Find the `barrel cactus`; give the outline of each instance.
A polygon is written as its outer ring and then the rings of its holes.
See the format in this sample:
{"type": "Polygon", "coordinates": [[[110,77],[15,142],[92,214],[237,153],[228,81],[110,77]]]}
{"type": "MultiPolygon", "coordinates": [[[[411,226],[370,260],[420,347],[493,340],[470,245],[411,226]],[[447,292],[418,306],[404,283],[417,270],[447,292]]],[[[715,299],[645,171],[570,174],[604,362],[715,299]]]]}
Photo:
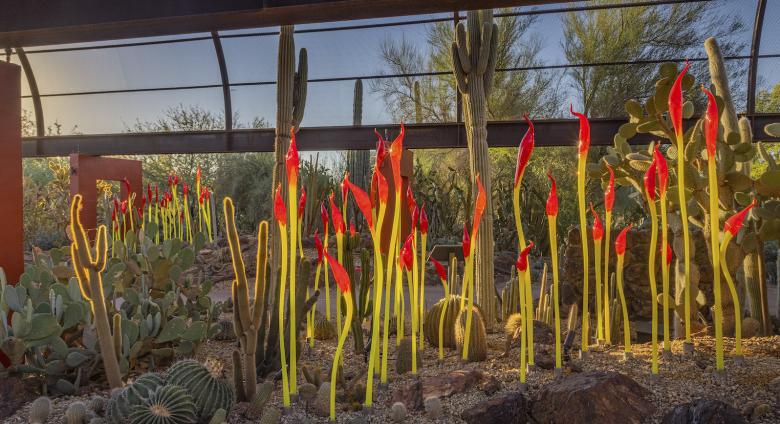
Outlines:
{"type": "MultiPolygon", "coordinates": [[[[467,362],[479,362],[487,359],[487,334],[482,313],[479,308],[474,307],[472,314],[473,321],[471,326],[470,343],[468,350],[467,362]]],[[[456,321],[454,330],[456,346],[458,351],[462,351],[465,338],[466,316],[466,308],[460,312],[456,321]]]]}
{"type": "Polygon", "coordinates": [[[47,397],[43,396],[38,398],[34,400],[30,407],[28,419],[29,424],[42,424],[46,422],[51,412],[51,400],[47,397]]]}
{"type": "Polygon", "coordinates": [[[74,402],[66,408],[65,417],[65,424],[83,424],[87,422],[88,416],[88,411],[86,405],[82,402],[74,402]]]}
{"type": "Polygon", "coordinates": [[[168,369],[168,383],[180,386],[187,390],[196,406],[197,416],[206,421],[219,409],[230,410],[235,400],[235,396],[232,385],[221,377],[221,367],[215,362],[210,362],[208,367],[195,360],[183,360],[175,363],[168,369]]]}
{"type": "MultiPolygon", "coordinates": [[[[402,375],[412,370],[412,342],[411,338],[404,338],[401,342],[397,349],[396,358],[396,370],[397,374],[402,375]]],[[[418,356],[418,361],[420,359],[418,356]]]]}
{"type": "Polygon", "coordinates": [[[115,389],[112,393],[111,397],[106,405],[106,414],[105,419],[108,424],[120,424],[126,421],[135,406],[142,405],[154,391],[166,384],[165,378],[160,373],[146,373],[138,378],[131,384],[122,389],[115,389]]]}
{"type": "Polygon", "coordinates": [[[322,314],[316,314],[314,324],[314,338],[317,340],[330,340],[336,337],[336,330],[332,322],[327,320],[322,314]]]}
{"type": "Polygon", "coordinates": [[[166,385],[159,388],[150,395],[148,399],[141,404],[133,407],[129,419],[130,424],[193,424],[197,422],[196,407],[191,396],[188,394],[186,389],[176,385],[166,385]]]}
{"type": "MultiPolygon", "coordinates": [[[[443,339],[444,347],[451,348],[456,348],[455,337],[455,323],[460,311],[461,296],[457,295],[451,295],[444,316],[444,334],[443,339]]],[[[426,312],[424,322],[424,332],[425,338],[433,347],[438,347],[439,322],[441,318],[441,312],[446,299],[441,299],[426,312]]]]}

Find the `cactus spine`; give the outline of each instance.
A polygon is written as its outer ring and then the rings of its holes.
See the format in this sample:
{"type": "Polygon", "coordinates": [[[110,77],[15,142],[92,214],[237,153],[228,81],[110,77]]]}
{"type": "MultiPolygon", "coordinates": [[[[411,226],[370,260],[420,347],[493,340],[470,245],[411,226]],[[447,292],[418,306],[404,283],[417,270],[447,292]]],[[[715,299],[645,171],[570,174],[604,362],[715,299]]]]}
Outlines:
{"type": "Polygon", "coordinates": [[[74,268],[83,297],[89,301],[93,312],[96,329],[107,379],[111,388],[117,388],[122,387],[121,375],[106,307],[101,274],[105,267],[107,259],[107,232],[105,226],[100,226],[97,232],[94,257],[91,251],[86,234],[80,220],[80,215],[82,196],[78,194],[73,197],[70,210],[71,228],[73,239],[71,246],[71,254],[74,268]]]}
{"type": "MultiPolygon", "coordinates": [[[[268,221],[262,221],[259,226],[258,233],[258,246],[256,258],[256,275],[254,287],[254,297],[250,307],[250,298],[249,287],[244,265],[240,243],[235,223],[235,212],[232,200],[226,196],[223,202],[223,209],[225,218],[226,232],[229,244],[235,276],[232,286],[232,296],[235,307],[233,311],[234,330],[239,340],[241,353],[243,361],[243,375],[240,381],[236,381],[238,399],[247,400],[254,398],[257,381],[257,375],[255,359],[258,341],[258,330],[262,324],[264,300],[266,288],[268,221]]],[[[234,361],[234,367],[241,366],[241,361],[234,361]]]]}
{"type": "Polygon", "coordinates": [[[470,170],[472,181],[481,175],[487,197],[486,210],[482,218],[481,228],[474,243],[476,255],[475,288],[476,300],[485,312],[484,321],[489,332],[496,320],[495,287],[493,277],[493,214],[490,165],[486,140],[487,136],[487,102],[492,88],[495,69],[498,29],[493,20],[492,10],[469,11],[467,15],[467,26],[462,23],[457,24],[456,39],[452,44],[452,61],[458,89],[463,96],[464,106],[464,116],[470,159],[470,170]]]}

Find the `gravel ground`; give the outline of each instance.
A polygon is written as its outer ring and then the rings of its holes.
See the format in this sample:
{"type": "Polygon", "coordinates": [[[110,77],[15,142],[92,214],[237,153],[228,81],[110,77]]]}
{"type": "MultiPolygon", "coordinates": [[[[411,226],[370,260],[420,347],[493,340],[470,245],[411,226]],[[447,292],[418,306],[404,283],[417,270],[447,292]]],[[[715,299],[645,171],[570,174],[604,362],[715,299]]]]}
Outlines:
{"type": "MultiPolygon", "coordinates": [[[[587,360],[573,360],[573,368],[580,368],[584,371],[599,370],[611,370],[626,374],[651,391],[657,412],[649,422],[659,422],[664,413],[674,405],[705,397],[719,399],[739,409],[758,403],[765,403],[772,407],[770,412],[754,422],[767,424],[780,422],[780,412],[772,394],[766,388],[767,383],[780,375],[780,336],[748,339],[743,342],[745,361],[743,365],[735,365],[727,355],[725,375],[717,378],[714,373],[714,340],[710,337],[695,338],[696,351],[693,357],[682,356],[682,342],[676,341],[672,343],[673,357],[660,359],[660,377],[654,380],[650,375],[650,344],[633,345],[634,359],[623,361],[622,347],[593,347],[587,360]]],[[[504,341],[502,335],[494,334],[489,337],[489,359],[483,363],[461,364],[454,351],[447,351],[444,363],[437,362],[437,351],[429,345],[424,349],[419,374],[423,378],[442,374],[456,369],[475,368],[495,377],[502,383],[502,392],[518,389],[518,350],[513,348],[508,357],[500,357],[504,341]]],[[[398,376],[395,372],[395,344],[391,343],[388,366],[389,387],[376,391],[374,410],[369,414],[364,411],[338,410],[338,422],[368,422],[383,423],[392,422],[390,415],[392,392],[415,380],[413,375],[398,376]]],[[[443,399],[444,416],[434,421],[425,417],[423,412],[411,411],[405,423],[440,423],[463,422],[459,419],[460,413],[488,397],[476,388],[471,391],[443,399]]],[[[324,372],[328,369],[335,347],[335,342],[318,342],[314,349],[304,348],[300,355],[299,367],[307,364],[322,367],[324,372]]],[[[209,341],[199,349],[198,359],[219,358],[229,367],[233,342],[209,341]]],[[[108,396],[104,390],[78,396],[53,399],[53,412],[48,423],[63,423],[63,414],[69,404],[78,400],[86,401],[94,395],[108,396]]],[[[283,416],[282,423],[328,422],[303,408],[299,401],[283,416]]],[[[362,356],[355,356],[349,339],[345,350],[346,378],[351,378],[365,368],[362,356]]],[[[554,378],[552,371],[539,369],[529,374],[529,389],[532,394],[554,378]]],[[[28,405],[4,422],[9,423],[27,423],[28,405]]],[[[243,417],[235,411],[230,418],[230,423],[249,423],[258,421],[243,417]]],[[[281,407],[281,392],[277,389],[269,404],[281,407]]],[[[726,353],[733,349],[733,339],[727,339],[725,343],[726,353]]],[[[299,382],[303,382],[303,376],[299,371],[299,382]]]]}

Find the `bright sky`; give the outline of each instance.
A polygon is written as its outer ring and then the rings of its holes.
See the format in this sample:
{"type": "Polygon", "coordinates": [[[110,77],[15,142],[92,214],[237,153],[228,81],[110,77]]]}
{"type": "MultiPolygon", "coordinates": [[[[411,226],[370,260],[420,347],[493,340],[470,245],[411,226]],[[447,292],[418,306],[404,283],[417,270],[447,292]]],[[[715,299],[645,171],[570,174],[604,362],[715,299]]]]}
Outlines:
{"type": "MultiPolygon", "coordinates": [[[[212,41],[207,40],[145,46],[49,53],[32,53],[36,48],[28,49],[40,92],[46,94],[88,91],[221,84],[212,41]]],[[[168,108],[179,104],[196,105],[223,114],[222,88],[48,97],[42,99],[47,126],[56,121],[62,124],[64,133],[75,131],[87,134],[121,132],[137,120],[153,120],[168,108]]],[[[372,29],[296,34],[296,48],[307,47],[309,57],[309,78],[317,78],[370,75],[380,72],[379,48],[384,40],[407,40],[425,49],[427,23],[372,29]]],[[[277,36],[254,36],[222,39],[231,83],[275,80],[277,36]]],[[[308,84],[308,98],[303,126],[348,125],[352,122],[353,81],[308,84]]],[[[246,123],[257,115],[273,123],[275,112],[275,85],[232,87],[233,110],[239,113],[241,122],[246,123]]],[[[541,14],[531,30],[544,40],[541,60],[548,64],[566,63],[560,48],[562,39],[561,14],[541,14]]],[[[747,30],[735,36],[749,46],[757,0],[714,0],[711,4],[741,18],[747,25],[747,30]]],[[[780,29],[771,23],[780,22],[780,0],[768,0],[761,54],[780,54],[780,29]]],[[[364,85],[364,124],[392,123],[380,99],[364,85]]],[[[780,82],[780,59],[762,59],[759,63],[759,82],[767,86],[780,82]]],[[[451,16],[444,14],[298,26],[299,29],[451,16]]],[[[31,99],[23,99],[23,108],[32,111],[31,99]]],[[[273,32],[276,27],[250,31],[273,32]]],[[[24,80],[23,91],[26,96],[30,92],[24,80]]],[[[221,34],[234,34],[248,31],[232,31],[221,34]]],[[[110,44],[115,42],[90,43],[90,45],[110,44]]]]}

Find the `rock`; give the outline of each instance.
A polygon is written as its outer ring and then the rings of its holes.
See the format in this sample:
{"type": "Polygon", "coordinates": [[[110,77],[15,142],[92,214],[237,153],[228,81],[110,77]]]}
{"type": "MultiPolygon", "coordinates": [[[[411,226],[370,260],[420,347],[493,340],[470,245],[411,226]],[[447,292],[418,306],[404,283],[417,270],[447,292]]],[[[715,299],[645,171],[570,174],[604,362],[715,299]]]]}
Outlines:
{"type": "Polygon", "coordinates": [[[423,410],[423,400],[429,397],[445,398],[460,393],[464,393],[472,388],[477,387],[486,392],[494,392],[500,389],[500,383],[493,377],[485,374],[478,370],[456,370],[444,375],[421,379],[402,387],[394,392],[392,398],[393,402],[401,402],[410,410],[423,410]]]}
{"type": "Polygon", "coordinates": [[[621,423],[642,423],[653,414],[655,408],[650,400],[650,392],[627,376],[614,372],[604,372],[594,371],[578,374],[574,374],[566,378],[553,381],[537,392],[533,402],[532,415],[535,422],[571,424],[600,422],[621,423]]]}
{"type": "Polygon", "coordinates": [[[775,378],[767,385],[767,390],[768,390],[775,395],[775,402],[780,405],[780,376],[779,376],[775,378]]]}
{"type": "Polygon", "coordinates": [[[426,416],[430,419],[436,419],[442,416],[443,412],[443,407],[440,398],[433,396],[429,396],[424,401],[424,407],[426,412],[426,416]]]}
{"type": "Polygon", "coordinates": [[[401,422],[405,420],[407,415],[407,411],[405,405],[400,402],[395,402],[391,408],[391,417],[394,422],[401,422]]]}
{"type": "Polygon", "coordinates": [[[535,361],[535,365],[542,369],[550,370],[554,369],[555,365],[554,347],[547,345],[542,345],[536,347],[534,354],[535,361]]]}
{"type": "Polygon", "coordinates": [[[501,390],[502,386],[500,381],[496,378],[492,376],[488,375],[482,381],[479,385],[479,389],[484,393],[489,396],[490,396],[497,392],[501,390]]]}
{"type": "Polygon", "coordinates": [[[330,392],[330,382],[323,382],[319,388],[315,399],[313,407],[315,414],[321,417],[328,417],[330,412],[329,400],[330,392]]]}
{"type": "Polygon", "coordinates": [[[27,395],[28,391],[21,379],[17,377],[8,377],[3,379],[3,383],[0,386],[0,418],[5,418],[10,416],[28,400],[29,395],[27,395]]]}
{"type": "Polygon", "coordinates": [[[742,333],[741,335],[743,339],[751,338],[759,335],[761,328],[761,323],[757,320],[751,317],[747,317],[742,320],[742,333]]]}
{"type": "Polygon", "coordinates": [[[676,406],[665,414],[662,420],[662,424],[746,424],[747,422],[742,416],[739,411],[727,404],[718,400],[710,399],[698,399],[694,401],[676,406]]]}
{"type": "Polygon", "coordinates": [[[528,422],[529,403],[521,392],[508,392],[496,397],[481,402],[465,411],[461,414],[461,418],[468,424],[524,424],[528,422]]]}
{"type": "Polygon", "coordinates": [[[751,421],[755,421],[759,420],[772,411],[772,407],[765,403],[761,403],[756,405],[751,414],[751,421]]]}

